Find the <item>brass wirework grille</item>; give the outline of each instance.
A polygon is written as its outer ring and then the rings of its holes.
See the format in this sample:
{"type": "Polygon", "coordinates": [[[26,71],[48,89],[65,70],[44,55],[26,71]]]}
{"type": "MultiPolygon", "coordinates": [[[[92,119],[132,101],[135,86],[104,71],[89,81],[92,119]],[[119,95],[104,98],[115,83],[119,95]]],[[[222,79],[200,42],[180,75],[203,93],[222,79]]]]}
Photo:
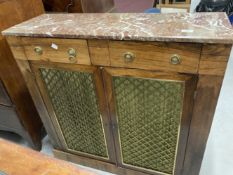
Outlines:
{"type": "Polygon", "coordinates": [[[130,166],[134,166],[149,170],[156,171],[168,174],[173,174],[175,163],[177,147],[177,143],[181,118],[182,104],[184,87],[182,82],[168,81],[127,77],[113,77],[113,84],[116,104],[116,108],[119,133],[119,138],[123,164],[126,164],[130,166]]]}
{"type": "Polygon", "coordinates": [[[67,145],[69,149],[99,156],[104,157],[108,157],[103,127],[96,95],[95,90],[95,85],[93,79],[93,74],[85,72],[75,72],[71,71],[54,69],[46,68],[40,68],[40,73],[47,90],[47,92],[53,106],[56,116],[64,137],[67,145]]]}

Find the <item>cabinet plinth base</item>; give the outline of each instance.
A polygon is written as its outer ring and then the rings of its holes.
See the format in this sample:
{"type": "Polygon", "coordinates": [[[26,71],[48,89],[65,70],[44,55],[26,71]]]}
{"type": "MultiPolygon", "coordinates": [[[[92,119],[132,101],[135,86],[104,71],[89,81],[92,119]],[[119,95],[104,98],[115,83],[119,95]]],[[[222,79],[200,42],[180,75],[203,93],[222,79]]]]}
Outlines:
{"type": "MultiPolygon", "coordinates": [[[[53,150],[54,155],[56,158],[75,163],[85,166],[97,169],[115,174],[120,175],[150,175],[147,173],[145,173],[129,169],[120,167],[117,167],[116,165],[109,163],[93,159],[76,155],[69,153],[56,149],[53,150]]],[[[157,173],[153,173],[153,175],[162,175],[158,173],[157,173]]]]}

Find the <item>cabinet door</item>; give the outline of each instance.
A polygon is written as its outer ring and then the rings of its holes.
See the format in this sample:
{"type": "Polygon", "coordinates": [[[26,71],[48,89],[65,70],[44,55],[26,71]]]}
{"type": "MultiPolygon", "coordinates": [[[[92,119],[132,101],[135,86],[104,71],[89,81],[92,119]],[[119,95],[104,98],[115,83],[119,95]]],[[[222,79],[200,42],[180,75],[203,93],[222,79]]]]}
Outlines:
{"type": "Polygon", "coordinates": [[[109,103],[116,147],[118,165],[121,166],[152,174],[174,174],[179,175],[183,165],[185,150],[193,103],[194,90],[196,86],[196,78],[189,75],[180,75],[131,69],[109,69],[104,70],[105,86],[107,90],[107,98],[109,103]]]}
{"type": "Polygon", "coordinates": [[[63,148],[58,148],[77,154],[107,161],[114,162],[113,141],[110,136],[111,130],[110,132],[109,120],[106,113],[106,105],[104,102],[105,96],[104,96],[102,79],[99,71],[96,67],[55,63],[32,62],[32,65],[38,85],[56,131],[63,145],[63,148]]]}

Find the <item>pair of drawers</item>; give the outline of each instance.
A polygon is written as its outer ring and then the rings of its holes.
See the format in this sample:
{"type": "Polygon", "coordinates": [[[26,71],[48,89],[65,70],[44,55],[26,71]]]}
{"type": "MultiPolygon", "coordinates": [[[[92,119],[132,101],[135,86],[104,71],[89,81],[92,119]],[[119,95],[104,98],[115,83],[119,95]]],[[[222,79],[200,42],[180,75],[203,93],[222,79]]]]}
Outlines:
{"type": "Polygon", "coordinates": [[[92,64],[96,65],[117,67],[134,68],[153,70],[161,70],[190,73],[197,73],[201,49],[201,44],[185,43],[149,42],[140,42],[118,41],[96,40],[90,40],[87,42],[86,40],[70,39],[37,38],[22,38],[26,54],[29,60],[39,60],[55,62],[90,65],[92,64]]]}

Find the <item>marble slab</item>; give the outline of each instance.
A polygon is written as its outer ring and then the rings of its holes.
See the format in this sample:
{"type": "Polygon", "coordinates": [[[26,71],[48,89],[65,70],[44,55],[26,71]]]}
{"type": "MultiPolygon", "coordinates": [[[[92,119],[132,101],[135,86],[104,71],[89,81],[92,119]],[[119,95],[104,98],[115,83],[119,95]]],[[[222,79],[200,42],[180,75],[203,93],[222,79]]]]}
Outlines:
{"type": "Polygon", "coordinates": [[[25,36],[38,37],[78,38],[93,39],[127,40],[146,41],[163,41],[186,42],[209,43],[233,43],[233,29],[225,13],[218,12],[216,13],[188,13],[166,14],[124,13],[123,14],[117,13],[82,14],[44,14],[3,31],[3,35],[25,36]]]}

